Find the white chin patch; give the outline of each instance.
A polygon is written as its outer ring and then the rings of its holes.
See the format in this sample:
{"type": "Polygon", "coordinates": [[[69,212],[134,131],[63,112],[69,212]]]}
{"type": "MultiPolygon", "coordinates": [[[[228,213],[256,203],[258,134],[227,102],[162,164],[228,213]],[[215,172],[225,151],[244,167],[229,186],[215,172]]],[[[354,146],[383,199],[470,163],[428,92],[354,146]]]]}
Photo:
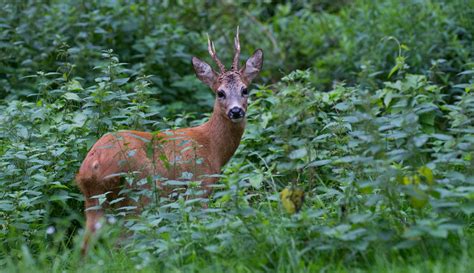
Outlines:
{"type": "Polygon", "coordinates": [[[244,117],[240,117],[242,118],[232,119],[233,118],[229,119],[234,123],[238,123],[244,120],[244,117]]]}

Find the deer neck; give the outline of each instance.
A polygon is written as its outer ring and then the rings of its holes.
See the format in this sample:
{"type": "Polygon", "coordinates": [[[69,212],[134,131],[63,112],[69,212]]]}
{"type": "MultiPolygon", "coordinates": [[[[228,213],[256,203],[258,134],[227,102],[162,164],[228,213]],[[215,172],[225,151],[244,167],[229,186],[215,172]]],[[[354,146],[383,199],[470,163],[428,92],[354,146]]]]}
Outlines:
{"type": "Polygon", "coordinates": [[[219,168],[226,164],[233,155],[238,147],[244,131],[245,129],[246,121],[244,120],[238,123],[234,123],[222,113],[216,101],[214,106],[214,110],[208,122],[202,125],[203,133],[206,134],[210,148],[212,157],[217,164],[219,168]]]}

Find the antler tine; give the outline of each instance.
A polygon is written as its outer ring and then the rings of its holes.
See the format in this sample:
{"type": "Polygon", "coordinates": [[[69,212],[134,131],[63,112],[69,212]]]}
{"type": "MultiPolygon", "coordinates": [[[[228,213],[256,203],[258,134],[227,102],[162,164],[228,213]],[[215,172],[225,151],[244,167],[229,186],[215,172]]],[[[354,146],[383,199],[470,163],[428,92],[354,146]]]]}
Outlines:
{"type": "Polygon", "coordinates": [[[214,45],[214,44],[210,39],[209,35],[207,33],[208,39],[208,51],[211,56],[218,66],[222,74],[223,73],[225,72],[225,67],[222,63],[218,58],[214,45]]]}
{"type": "Polygon", "coordinates": [[[238,71],[237,70],[239,69],[238,64],[239,66],[240,47],[239,32],[239,26],[237,26],[237,30],[236,35],[234,39],[234,43],[235,53],[232,66],[232,70],[238,71]]]}

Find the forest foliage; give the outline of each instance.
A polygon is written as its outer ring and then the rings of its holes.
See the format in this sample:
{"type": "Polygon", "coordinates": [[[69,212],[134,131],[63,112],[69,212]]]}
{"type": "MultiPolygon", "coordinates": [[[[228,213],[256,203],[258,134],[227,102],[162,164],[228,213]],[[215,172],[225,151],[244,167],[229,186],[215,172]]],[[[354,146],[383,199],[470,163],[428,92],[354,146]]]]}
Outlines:
{"type": "MultiPolygon", "coordinates": [[[[23,1],[4,3],[0,13],[0,266],[23,271],[33,268],[54,272],[66,269],[102,272],[121,268],[202,271],[289,271],[344,270],[345,266],[366,267],[385,259],[408,259],[412,256],[433,259],[449,254],[460,258],[458,272],[473,270],[468,257],[473,257],[474,165],[474,2],[470,0],[438,1],[343,1],[254,1],[248,2],[186,0],[175,3],[171,1],[23,1]],[[206,209],[185,195],[199,188],[191,180],[178,200],[163,198],[152,204],[138,217],[125,217],[133,207],[109,213],[107,221],[119,223],[104,226],[86,264],[81,267],[78,252],[84,224],[83,198],[74,182],[74,177],[89,148],[103,134],[123,129],[151,131],[196,125],[205,121],[212,109],[213,93],[195,78],[190,60],[193,55],[208,61],[206,32],[214,39],[219,55],[228,64],[232,56],[232,40],[237,24],[241,29],[242,60],[259,47],[265,52],[264,70],[251,91],[247,128],[237,153],[225,168],[206,209]],[[285,213],[279,200],[279,191],[288,186],[304,189],[306,196],[301,212],[295,214],[285,213]]],[[[102,203],[106,196],[97,196],[102,203]]]]}

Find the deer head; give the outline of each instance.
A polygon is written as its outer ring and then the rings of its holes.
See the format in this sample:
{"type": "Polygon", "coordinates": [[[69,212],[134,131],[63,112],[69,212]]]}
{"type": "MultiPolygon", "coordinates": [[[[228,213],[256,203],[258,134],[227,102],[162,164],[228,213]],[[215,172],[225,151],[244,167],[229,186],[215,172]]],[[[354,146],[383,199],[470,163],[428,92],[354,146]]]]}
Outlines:
{"type": "Polygon", "coordinates": [[[244,120],[247,108],[248,93],[248,87],[253,79],[258,75],[262,68],[263,62],[263,51],[258,48],[247,61],[243,67],[239,69],[240,42],[239,39],[239,29],[237,26],[237,33],[234,39],[235,53],[231,69],[227,70],[218,57],[213,43],[208,36],[208,49],[209,53],[219,68],[220,72],[214,71],[210,65],[196,57],[192,57],[192,63],[198,78],[215,92],[217,109],[223,115],[234,123],[238,123],[244,120]]]}

